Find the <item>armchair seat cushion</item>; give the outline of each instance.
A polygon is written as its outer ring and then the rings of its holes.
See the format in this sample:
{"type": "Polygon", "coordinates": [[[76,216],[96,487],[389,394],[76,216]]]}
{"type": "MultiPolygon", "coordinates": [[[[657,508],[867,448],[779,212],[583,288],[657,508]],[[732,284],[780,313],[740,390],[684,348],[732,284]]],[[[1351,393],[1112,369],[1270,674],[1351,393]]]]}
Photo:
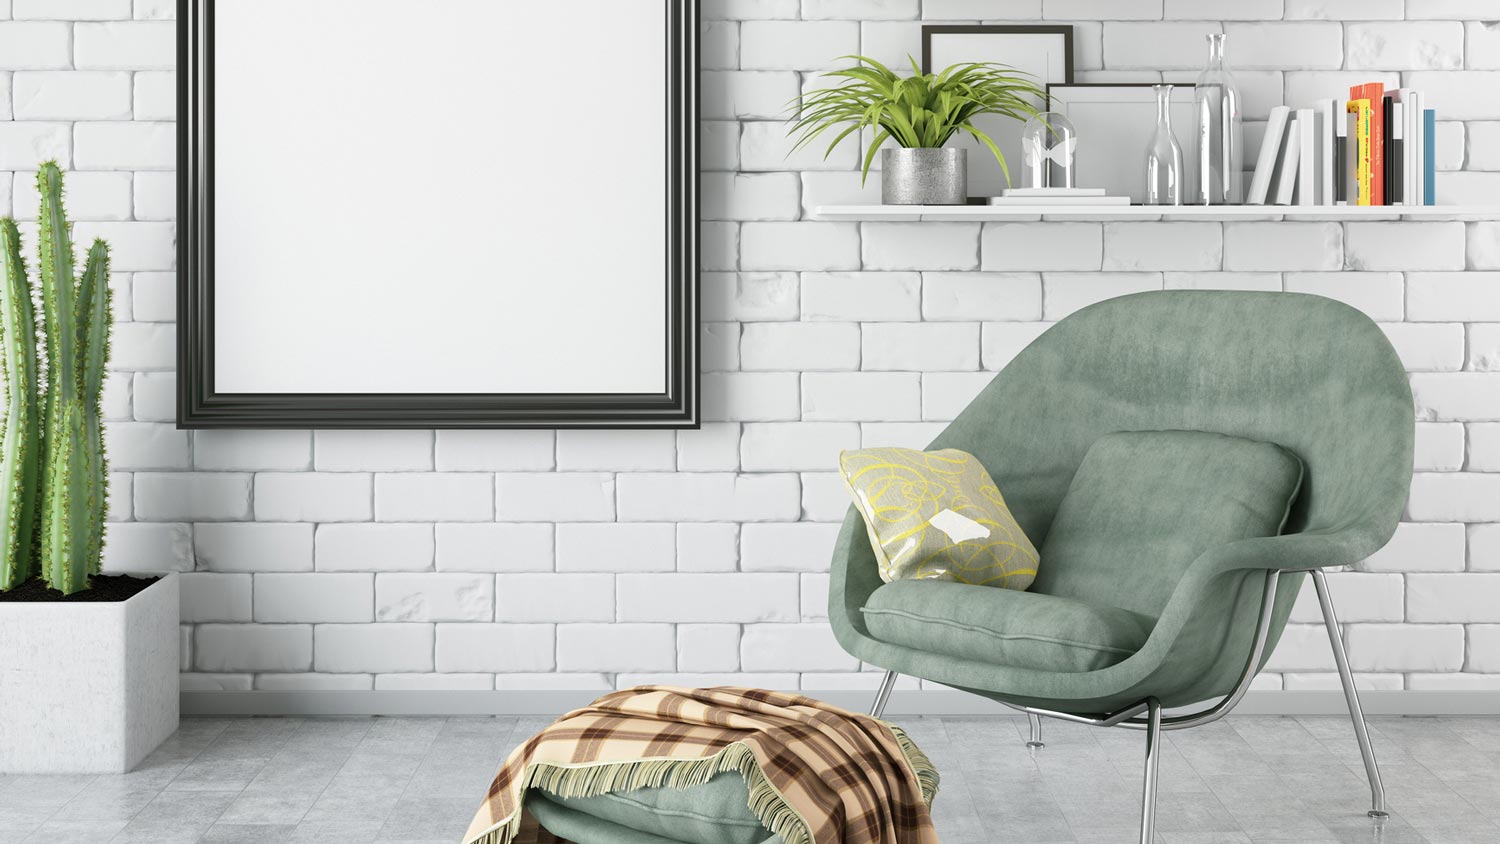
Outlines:
{"type": "Polygon", "coordinates": [[[1059,672],[1083,672],[1107,668],[1134,654],[1146,641],[1155,623],[1153,618],[1126,610],[1033,592],[986,588],[951,582],[913,580],[893,582],[876,589],[861,611],[867,627],[875,639],[921,651],[948,655],[987,663],[1059,672]]]}

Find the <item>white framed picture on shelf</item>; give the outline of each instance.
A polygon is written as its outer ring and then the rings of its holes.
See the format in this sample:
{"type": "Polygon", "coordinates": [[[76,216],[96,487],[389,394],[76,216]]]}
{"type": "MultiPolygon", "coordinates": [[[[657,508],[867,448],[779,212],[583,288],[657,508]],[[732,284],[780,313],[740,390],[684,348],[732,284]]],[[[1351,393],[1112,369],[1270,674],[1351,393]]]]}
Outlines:
{"type": "MultiPolygon", "coordinates": [[[[1156,97],[1152,82],[1137,83],[1081,83],[1048,85],[1049,109],[1066,115],[1076,128],[1078,141],[1075,164],[1077,186],[1085,188],[1104,188],[1108,196],[1127,195],[1133,204],[1144,203],[1146,191],[1145,167],[1146,151],[1156,125],[1156,97]]],[[[1192,84],[1175,86],[1171,95],[1173,132],[1182,150],[1184,188],[1191,183],[1198,169],[1196,134],[1197,115],[1192,84]]]]}

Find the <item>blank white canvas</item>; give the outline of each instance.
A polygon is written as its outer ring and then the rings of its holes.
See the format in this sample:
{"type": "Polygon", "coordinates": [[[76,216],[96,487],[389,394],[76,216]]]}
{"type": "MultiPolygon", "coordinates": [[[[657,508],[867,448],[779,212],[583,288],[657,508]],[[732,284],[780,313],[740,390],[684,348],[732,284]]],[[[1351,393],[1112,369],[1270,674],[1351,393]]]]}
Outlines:
{"type": "MultiPolygon", "coordinates": [[[[1129,195],[1134,203],[1144,203],[1146,191],[1146,152],[1156,125],[1156,94],[1149,86],[1111,87],[1078,85],[1054,91],[1053,110],[1065,114],[1077,129],[1076,186],[1086,188],[1105,188],[1109,195],[1129,195]]],[[[1173,87],[1171,117],[1174,134],[1183,152],[1182,197],[1184,204],[1192,204],[1199,155],[1196,142],[1197,115],[1193,85],[1173,87]]]]}
{"type": "Polygon", "coordinates": [[[216,0],[215,53],[215,373],[219,393],[664,393],[668,366],[666,24],[661,3],[644,0],[423,0],[216,0]]]}
{"type": "MultiPolygon", "coordinates": [[[[1048,33],[1026,34],[1004,33],[935,33],[932,37],[931,72],[938,73],[955,64],[971,62],[995,62],[1032,75],[1029,80],[1045,91],[1048,82],[1059,83],[1067,80],[1065,41],[1063,35],[1048,33]]],[[[999,196],[1006,187],[1024,187],[1020,137],[1026,121],[992,115],[976,119],[975,126],[993,139],[1004,155],[1011,180],[1007,185],[1004,170],[987,147],[967,133],[962,133],[949,145],[968,150],[969,194],[976,197],[999,196]]],[[[1038,97],[1031,103],[1039,111],[1045,110],[1045,101],[1038,97]]]]}

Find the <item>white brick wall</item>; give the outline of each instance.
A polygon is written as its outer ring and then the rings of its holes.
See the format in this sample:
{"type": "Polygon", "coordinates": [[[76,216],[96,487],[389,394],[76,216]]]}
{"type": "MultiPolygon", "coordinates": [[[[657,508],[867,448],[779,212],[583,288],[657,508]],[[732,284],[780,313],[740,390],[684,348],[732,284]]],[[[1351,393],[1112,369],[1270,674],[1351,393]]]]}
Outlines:
{"type": "MultiPolygon", "coordinates": [[[[1312,292],[1346,301],[1378,319],[1410,368],[1419,404],[1418,476],[1407,518],[1390,546],[1333,581],[1361,684],[1384,688],[1495,688],[1500,678],[1500,282],[1500,223],[1478,222],[835,224],[811,220],[815,205],[878,201],[878,179],[862,187],[854,145],[789,155],[780,111],[842,53],[919,54],[922,21],[1067,21],[1076,25],[1078,67],[1097,80],[1191,79],[1202,62],[1204,32],[1228,31],[1254,134],[1271,104],[1308,101],[1367,79],[1426,88],[1440,112],[1442,191],[1488,199],[1500,180],[1500,40],[1486,21],[1500,14],[1488,0],[704,0],[705,429],[693,432],[179,432],[174,429],[174,2],[167,0],[0,0],[0,212],[35,218],[32,169],[46,156],[72,167],[69,202],[81,236],[104,235],[115,245],[118,322],[107,406],[113,467],[109,567],[188,571],[184,586],[187,688],[591,688],[656,679],[866,688],[873,679],[837,648],[826,628],[827,562],[846,497],[832,469],[839,449],[895,444],[922,447],[1030,340],[1079,306],[1141,289],[1222,288],[1312,292]]],[[[1276,688],[1330,688],[1327,642],[1304,595],[1265,682],[1276,688]]]]}

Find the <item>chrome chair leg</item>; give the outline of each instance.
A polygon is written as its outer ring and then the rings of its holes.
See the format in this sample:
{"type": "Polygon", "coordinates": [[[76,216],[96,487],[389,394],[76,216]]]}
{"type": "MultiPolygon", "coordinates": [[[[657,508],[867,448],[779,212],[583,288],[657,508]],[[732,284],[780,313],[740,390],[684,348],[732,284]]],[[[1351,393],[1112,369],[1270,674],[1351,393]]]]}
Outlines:
{"type": "Polygon", "coordinates": [[[887,671],[878,690],[871,712],[872,717],[880,718],[883,714],[899,674],[894,671],[887,671]]]}
{"type": "Polygon", "coordinates": [[[1158,777],[1160,762],[1162,733],[1161,726],[1161,704],[1154,698],[1149,698],[1148,702],[1146,735],[1147,739],[1142,808],[1141,835],[1141,844],[1153,844],[1157,794],[1158,777]]]}
{"type": "Polygon", "coordinates": [[[1040,749],[1045,746],[1042,740],[1042,730],[1041,717],[1034,713],[1028,713],[1030,729],[1030,738],[1026,743],[1026,747],[1032,749],[1040,749]]]}
{"type": "Polygon", "coordinates": [[[1372,808],[1368,813],[1371,818],[1380,819],[1388,817],[1383,785],[1344,645],[1323,570],[1312,570],[1312,575],[1338,671],[1370,786],[1372,798],[1372,808]]]}

